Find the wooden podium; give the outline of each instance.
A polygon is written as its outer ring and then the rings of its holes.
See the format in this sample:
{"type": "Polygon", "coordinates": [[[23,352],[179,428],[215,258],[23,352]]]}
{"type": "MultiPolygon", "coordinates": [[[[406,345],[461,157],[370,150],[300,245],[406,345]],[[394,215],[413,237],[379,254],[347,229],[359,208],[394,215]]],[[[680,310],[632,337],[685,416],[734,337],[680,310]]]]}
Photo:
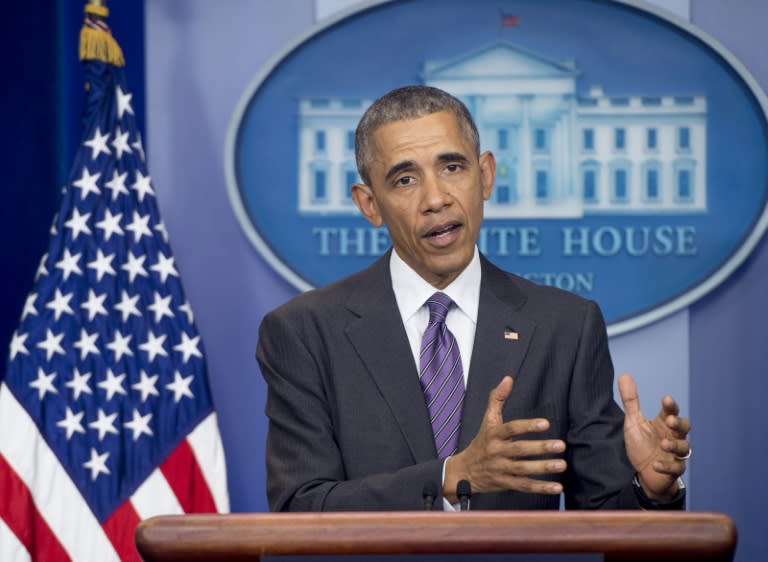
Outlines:
{"type": "Polygon", "coordinates": [[[736,529],[731,519],[723,514],[700,512],[637,512],[633,511],[537,512],[470,511],[456,513],[432,512],[255,514],[158,516],[144,521],[136,529],[136,545],[145,561],[259,560],[263,556],[297,555],[498,554],[543,553],[603,553],[605,561],[731,561],[736,547],[736,529]]]}

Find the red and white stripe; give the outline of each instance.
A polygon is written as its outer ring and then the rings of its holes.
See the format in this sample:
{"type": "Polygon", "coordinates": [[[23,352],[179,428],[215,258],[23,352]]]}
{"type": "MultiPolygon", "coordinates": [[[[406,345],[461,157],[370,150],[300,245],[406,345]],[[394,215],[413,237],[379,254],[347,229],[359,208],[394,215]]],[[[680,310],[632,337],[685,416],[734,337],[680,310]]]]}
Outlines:
{"type": "Polygon", "coordinates": [[[128,501],[123,504],[101,525],[95,517],[72,481],[42,437],[30,416],[3,383],[0,387],[0,427],[7,429],[0,431],[0,551],[0,560],[16,561],[41,560],[49,561],[70,560],[140,560],[134,544],[134,530],[139,521],[155,515],[191,512],[227,512],[229,508],[224,457],[215,414],[206,417],[149,477],[145,480],[128,501]]]}

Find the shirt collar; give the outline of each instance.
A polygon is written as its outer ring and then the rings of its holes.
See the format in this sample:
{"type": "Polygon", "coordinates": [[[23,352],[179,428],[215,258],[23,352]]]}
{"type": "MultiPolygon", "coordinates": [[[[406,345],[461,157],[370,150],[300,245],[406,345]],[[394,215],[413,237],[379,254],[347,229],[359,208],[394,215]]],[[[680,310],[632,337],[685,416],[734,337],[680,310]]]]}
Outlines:
{"type": "MultiPolygon", "coordinates": [[[[422,307],[429,297],[436,292],[436,288],[427,282],[406,263],[393,248],[390,259],[390,269],[393,288],[398,306],[404,324],[422,307]]],[[[481,268],[478,249],[475,247],[473,258],[461,274],[449,285],[441,291],[448,295],[461,310],[476,324],[478,315],[481,274],[481,268]]]]}

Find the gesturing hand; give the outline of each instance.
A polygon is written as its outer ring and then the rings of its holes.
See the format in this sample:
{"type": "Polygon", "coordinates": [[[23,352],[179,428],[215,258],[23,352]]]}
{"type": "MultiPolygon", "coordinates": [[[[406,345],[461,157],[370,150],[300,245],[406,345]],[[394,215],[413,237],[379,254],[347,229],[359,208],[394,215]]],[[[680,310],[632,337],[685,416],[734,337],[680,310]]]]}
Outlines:
{"type": "Polygon", "coordinates": [[[491,391],[485,414],[479,432],[465,450],[447,459],[445,467],[444,496],[452,503],[456,502],[455,491],[458,480],[468,479],[475,494],[508,490],[545,494],[559,494],[562,490],[561,484],[536,479],[532,476],[564,472],[567,463],[561,459],[531,460],[527,457],[563,452],[566,444],[560,440],[530,440],[517,438],[531,433],[542,432],[549,428],[549,421],[545,419],[523,419],[504,422],[502,416],[502,407],[511,394],[513,383],[512,377],[507,376],[491,391]]]}
{"type": "Polygon", "coordinates": [[[679,416],[679,406],[670,396],[663,397],[661,411],[653,420],[646,419],[641,412],[636,384],[629,375],[625,374],[618,378],[619,390],[625,411],[624,432],[625,444],[628,457],[639,476],[640,482],[647,496],[658,501],[671,500],[678,492],[677,479],[685,470],[685,458],[689,457],[690,447],[686,437],[691,428],[689,420],[679,416]]]}

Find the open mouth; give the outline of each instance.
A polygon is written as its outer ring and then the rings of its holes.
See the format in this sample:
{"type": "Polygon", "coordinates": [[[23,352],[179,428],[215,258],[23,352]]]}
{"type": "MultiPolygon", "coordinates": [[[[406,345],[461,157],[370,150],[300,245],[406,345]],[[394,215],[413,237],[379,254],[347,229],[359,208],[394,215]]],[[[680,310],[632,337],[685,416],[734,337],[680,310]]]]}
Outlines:
{"type": "Polygon", "coordinates": [[[462,227],[462,223],[448,223],[450,224],[441,225],[429,231],[426,235],[427,238],[437,239],[449,236],[456,231],[462,227]]]}

